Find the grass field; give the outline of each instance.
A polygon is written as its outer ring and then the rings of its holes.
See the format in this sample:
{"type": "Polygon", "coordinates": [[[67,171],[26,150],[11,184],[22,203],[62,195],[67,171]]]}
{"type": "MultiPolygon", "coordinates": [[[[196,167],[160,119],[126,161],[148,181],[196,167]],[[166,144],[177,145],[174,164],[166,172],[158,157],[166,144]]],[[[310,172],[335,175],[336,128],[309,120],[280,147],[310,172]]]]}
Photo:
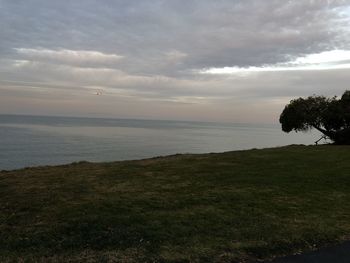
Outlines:
{"type": "Polygon", "coordinates": [[[258,259],[268,259],[278,256],[302,252],[350,239],[350,146],[289,146],[278,148],[230,152],[217,154],[179,155],[143,160],[106,163],[91,163],[83,162],[60,166],[30,168],[13,171],[0,172],[0,262],[203,262],[253,262],[258,259]]]}

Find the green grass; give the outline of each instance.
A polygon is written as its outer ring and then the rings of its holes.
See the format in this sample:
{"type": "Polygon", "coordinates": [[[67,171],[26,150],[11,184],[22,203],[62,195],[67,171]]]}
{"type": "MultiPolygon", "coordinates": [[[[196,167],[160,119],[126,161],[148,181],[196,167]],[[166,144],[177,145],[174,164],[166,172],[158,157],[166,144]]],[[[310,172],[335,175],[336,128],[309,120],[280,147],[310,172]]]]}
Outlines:
{"type": "Polygon", "coordinates": [[[280,148],[230,152],[217,154],[179,155],[144,160],[107,163],[92,163],[82,162],[62,166],[30,168],[0,173],[0,262],[233,262],[250,261],[306,251],[345,240],[350,238],[350,146],[289,146],[280,148]]]}

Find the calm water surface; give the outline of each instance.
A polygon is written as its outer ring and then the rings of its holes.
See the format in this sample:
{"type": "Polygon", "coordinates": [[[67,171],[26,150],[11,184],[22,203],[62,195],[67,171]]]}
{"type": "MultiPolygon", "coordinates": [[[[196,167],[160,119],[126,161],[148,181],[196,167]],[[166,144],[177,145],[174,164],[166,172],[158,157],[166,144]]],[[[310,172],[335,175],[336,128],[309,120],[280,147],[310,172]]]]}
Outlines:
{"type": "Polygon", "coordinates": [[[282,132],[279,125],[265,125],[231,124],[174,121],[138,120],[84,118],[0,115],[0,170],[16,169],[31,166],[61,164],[84,160],[96,162],[135,159],[179,153],[194,153],[219,152],[255,148],[271,147],[292,144],[312,144],[320,135],[316,133],[294,133],[286,134],[282,132]]]}

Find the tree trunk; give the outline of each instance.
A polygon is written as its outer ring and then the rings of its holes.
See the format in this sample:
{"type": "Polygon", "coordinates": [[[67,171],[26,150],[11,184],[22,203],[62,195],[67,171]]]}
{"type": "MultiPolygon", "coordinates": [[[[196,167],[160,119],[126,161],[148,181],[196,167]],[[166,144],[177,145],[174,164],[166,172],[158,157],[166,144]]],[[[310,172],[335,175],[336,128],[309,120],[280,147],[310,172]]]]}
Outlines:
{"type": "Polygon", "coordinates": [[[334,132],[323,129],[317,126],[313,126],[313,127],[322,133],[326,136],[332,139],[333,136],[334,138],[334,132]]]}
{"type": "Polygon", "coordinates": [[[336,144],[341,145],[350,145],[350,128],[345,128],[340,130],[334,131],[329,131],[324,129],[317,126],[312,126],[316,129],[322,133],[330,139],[336,144]]]}

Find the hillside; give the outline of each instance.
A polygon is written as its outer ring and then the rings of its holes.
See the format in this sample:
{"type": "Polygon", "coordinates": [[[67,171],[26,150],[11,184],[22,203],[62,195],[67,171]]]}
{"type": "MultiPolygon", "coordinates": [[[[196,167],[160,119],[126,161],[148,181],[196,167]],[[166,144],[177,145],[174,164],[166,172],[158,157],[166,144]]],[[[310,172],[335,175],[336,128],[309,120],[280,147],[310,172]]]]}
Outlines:
{"type": "Polygon", "coordinates": [[[1,171],[0,176],[0,261],[52,262],[220,262],[251,261],[306,251],[347,240],[350,235],[350,146],[289,146],[278,148],[195,155],[187,154],[141,160],[105,163],[91,163],[83,162],[60,166],[29,168],[13,171],[1,171]]]}

